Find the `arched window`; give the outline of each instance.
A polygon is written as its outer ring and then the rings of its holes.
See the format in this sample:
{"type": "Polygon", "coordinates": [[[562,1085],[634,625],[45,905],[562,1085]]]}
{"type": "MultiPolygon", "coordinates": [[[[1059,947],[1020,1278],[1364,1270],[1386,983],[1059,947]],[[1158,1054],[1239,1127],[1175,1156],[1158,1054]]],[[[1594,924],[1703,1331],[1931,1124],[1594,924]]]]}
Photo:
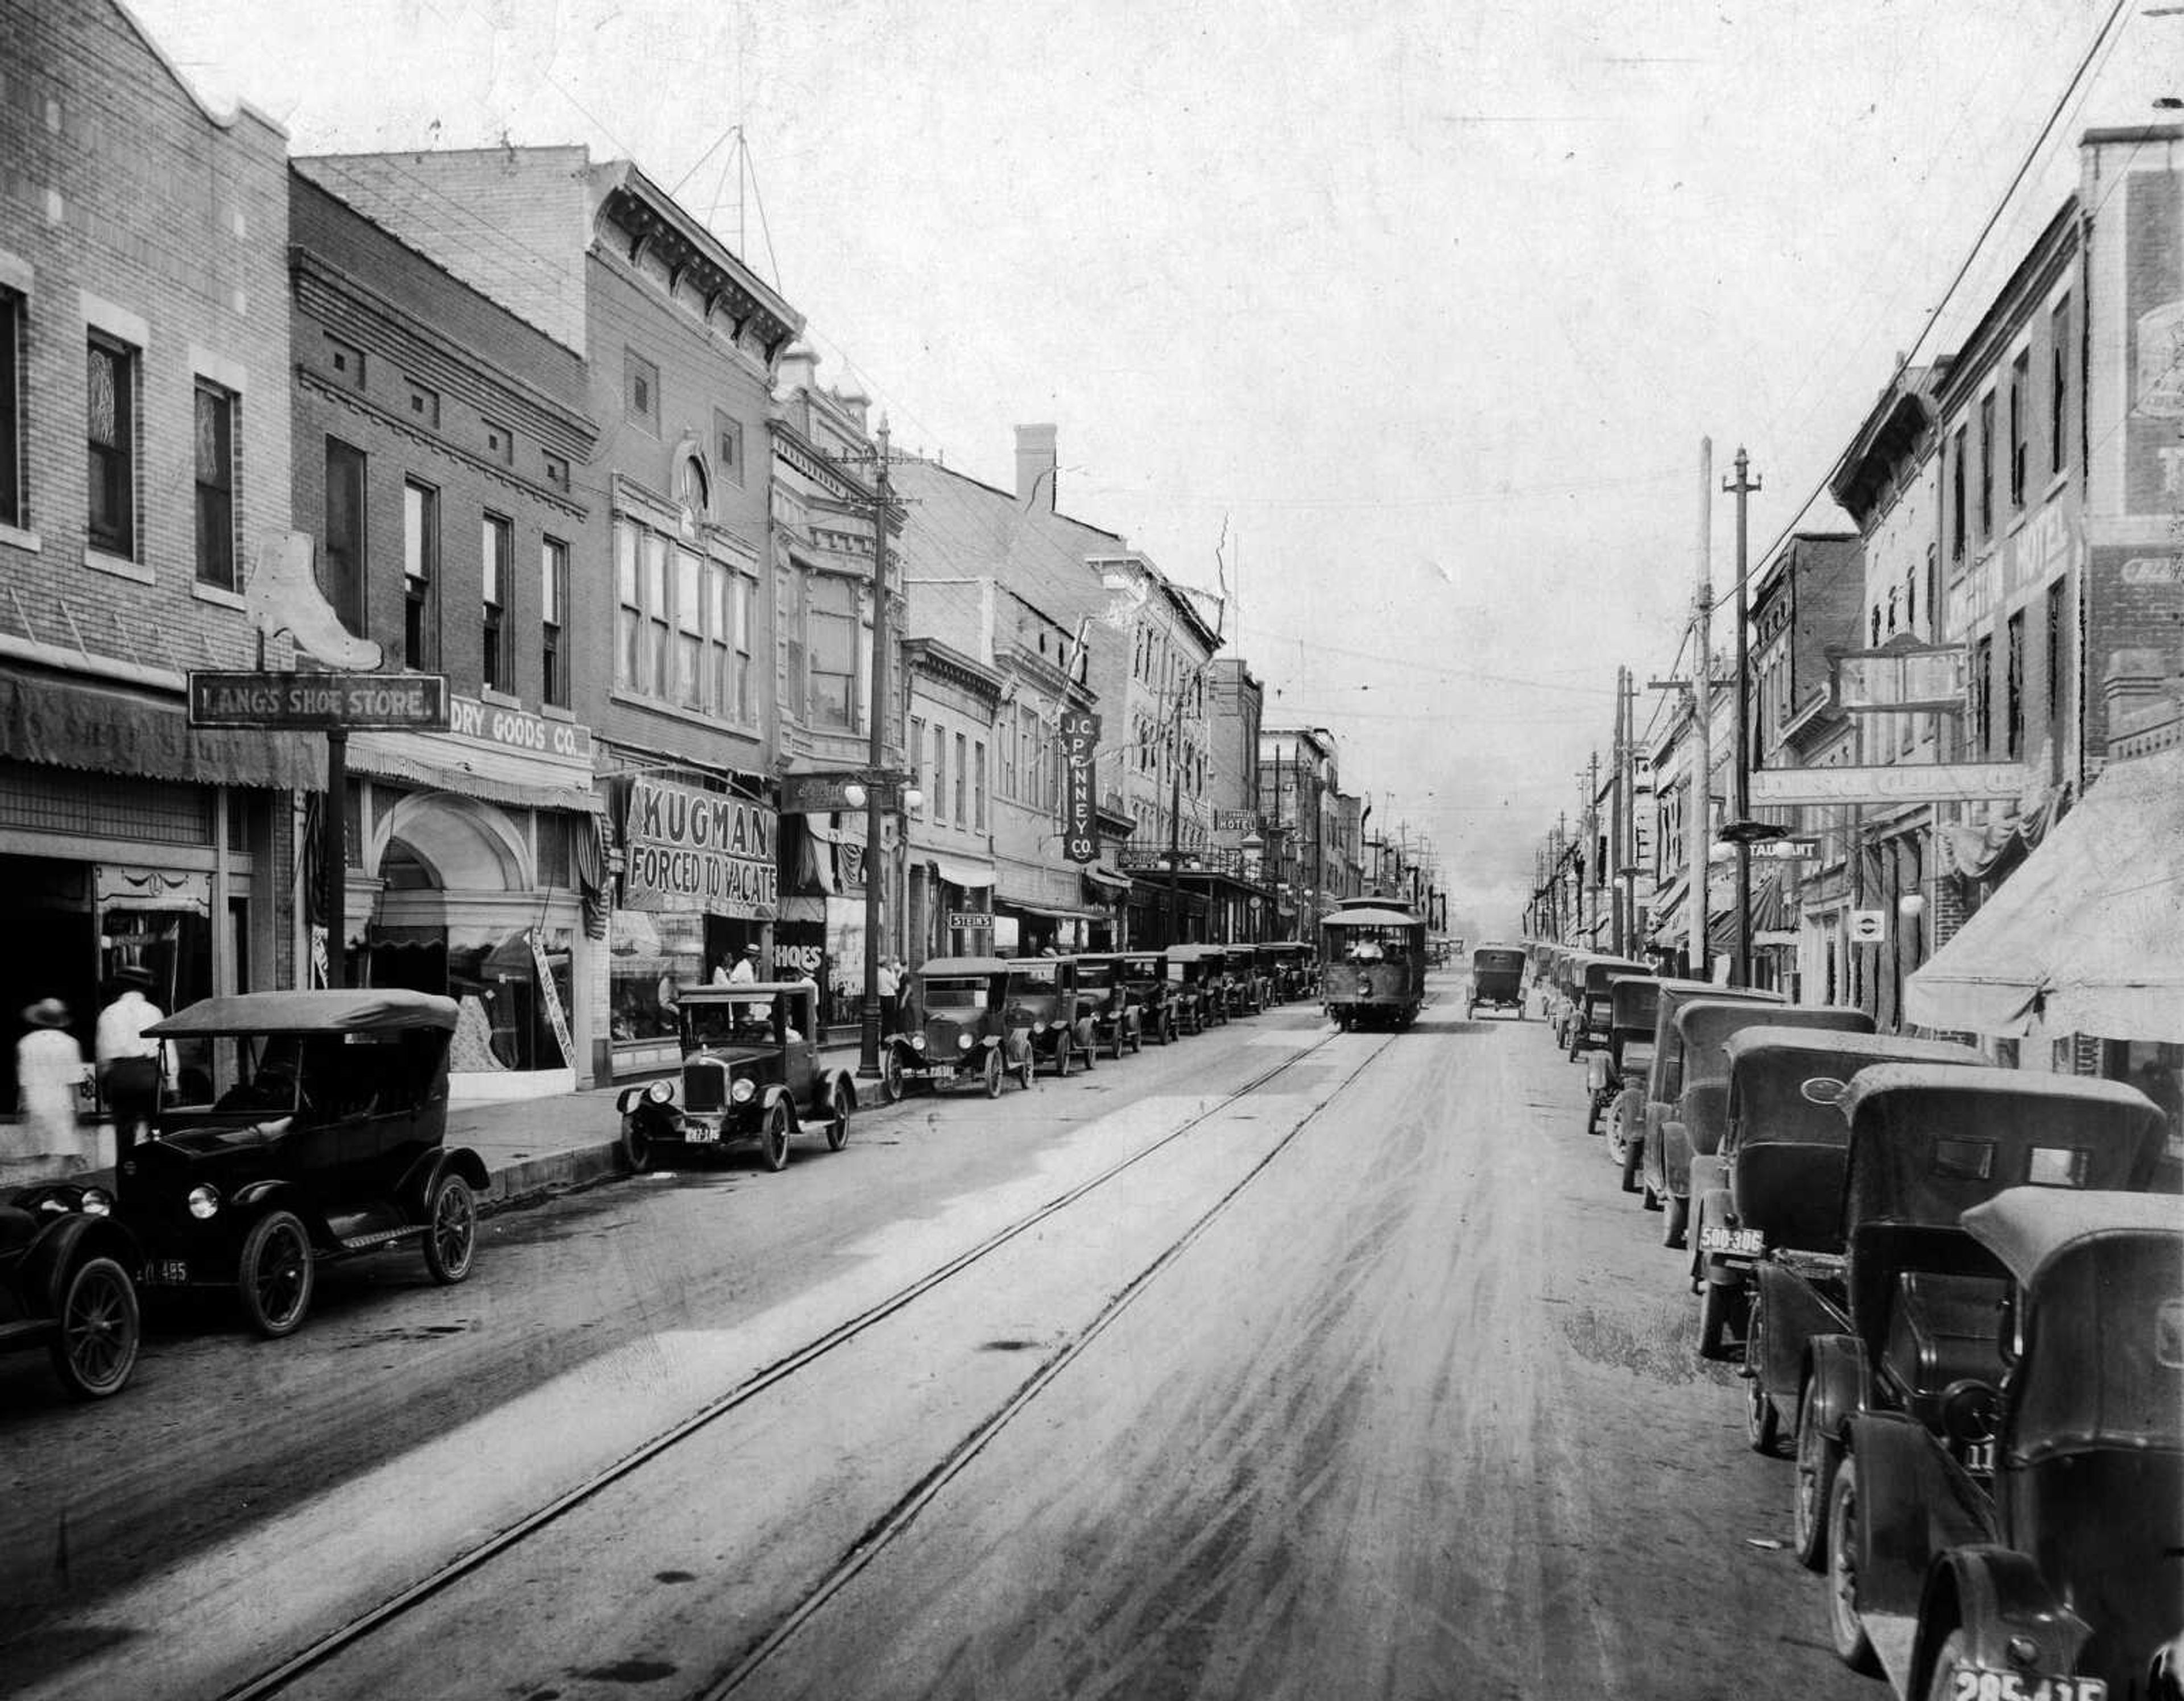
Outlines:
{"type": "Polygon", "coordinates": [[[686,458],[682,466],[677,494],[679,500],[694,514],[702,517],[710,516],[710,482],[703,461],[694,455],[686,458]]]}

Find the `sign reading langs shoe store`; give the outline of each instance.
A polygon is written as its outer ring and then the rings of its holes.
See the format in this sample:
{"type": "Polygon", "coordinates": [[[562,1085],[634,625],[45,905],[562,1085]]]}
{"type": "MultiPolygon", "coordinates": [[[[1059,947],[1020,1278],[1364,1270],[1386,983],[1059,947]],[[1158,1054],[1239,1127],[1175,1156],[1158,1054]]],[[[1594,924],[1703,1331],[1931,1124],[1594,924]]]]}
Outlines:
{"type": "Polygon", "coordinates": [[[629,779],[622,822],[622,907],[638,910],[699,912],[746,920],[774,920],[779,899],[776,858],[777,812],[770,805],[638,775],[629,779]]]}

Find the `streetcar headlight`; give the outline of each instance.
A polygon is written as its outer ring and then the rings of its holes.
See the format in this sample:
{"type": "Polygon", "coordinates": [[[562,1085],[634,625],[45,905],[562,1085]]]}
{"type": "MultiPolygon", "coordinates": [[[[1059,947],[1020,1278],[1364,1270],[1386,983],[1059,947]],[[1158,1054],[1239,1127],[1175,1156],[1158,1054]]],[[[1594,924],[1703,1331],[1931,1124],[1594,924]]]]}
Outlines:
{"type": "Polygon", "coordinates": [[[200,1220],[210,1219],[220,1209],[220,1196],[216,1190],[209,1185],[201,1185],[192,1189],[187,1197],[187,1207],[192,1217],[200,1220]]]}
{"type": "Polygon", "coordinates": [[[739,1077],[732,1083],[729,1090],[729,1096],[732,1101],[738,1104],[748,1103],[755,1094],[755,1085],[752,1079],[747,1077],[739,1077]]]}

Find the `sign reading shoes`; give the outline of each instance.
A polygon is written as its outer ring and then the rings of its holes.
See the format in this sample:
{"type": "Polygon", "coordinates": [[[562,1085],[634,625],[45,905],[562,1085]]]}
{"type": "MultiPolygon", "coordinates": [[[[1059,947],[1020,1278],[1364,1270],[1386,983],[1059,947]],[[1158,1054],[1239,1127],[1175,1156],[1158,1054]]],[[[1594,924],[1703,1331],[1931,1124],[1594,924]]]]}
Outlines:
{"type": "Polygon", "coordinates": [[[194,728],[343,731],[368,728],[445,729],[449,723],[449,700],[445,676],[424,674],[192,671],[188,675],[188,723],[194,728]]]}

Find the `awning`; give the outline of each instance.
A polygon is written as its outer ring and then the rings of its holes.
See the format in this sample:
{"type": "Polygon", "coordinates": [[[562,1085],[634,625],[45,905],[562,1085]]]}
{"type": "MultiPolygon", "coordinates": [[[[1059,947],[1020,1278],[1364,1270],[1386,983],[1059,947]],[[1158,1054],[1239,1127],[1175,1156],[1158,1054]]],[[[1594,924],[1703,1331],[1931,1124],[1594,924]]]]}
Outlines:
{"type": "Polygon", "coordinates": [[[2184,1042],[2184,747],[2112,764],[1961,930],[1905,983],[1905,1012],[1910,1021],[1939,1030],[2017,1036],[2040,1024],[2047,1032],[2125,1040],[2184,1042]]]}
{"type": "Polygon", "coordinates": [[[498,804],[591,812],[604,811],[604,799],[593,789],[589,768],[541,761],[521,754],[462,743],[429,733],[362,731],[351,734],[347,746],[349,772],[399,780],[498,804]]]}
{"type": "Polygon", "coordinates": [[[1129,877],[1106,865],[1094,864],[1084,867],[1083,871],[1085,879],[1093,886],[1112,891],[1127,891],[1132,884],[1129,877]]]}
{"type": "Polygon", "coordinates": [[[996,908],[1015,911],[1022,915],[1052,920],[1107,920],[1107,915],[1105,910],[1084,906],[1027,904],[1004,898],[996,898],[996,908]]]}
{"type": "Polygon", "coordinates": [[[1685,898],[1688,889],[1688,873],[1680,873],[1657,890],[1648,906],[1648,917],[1652,924],[1649,934],[1652,940],[1670,949],[1680,945],[1686,934],[1688,919],[1685,898]]]}
{"type": "Polygon", "coordinates": [[[14,760],[85,771],[192,783],[303,790],[323,789],[326,768],[326,741],[317,734],[191,729],[181,698],[161,698],[121,686],[10,670],[0,671],[0,750],[14,760]]]}
{"type": "Polygon", "coordinates": [[[931,854],[927,857],[942,881],[965,890],[982,890],[992,887],[995,882],[995,873],[992,863],[931,854]]]}

